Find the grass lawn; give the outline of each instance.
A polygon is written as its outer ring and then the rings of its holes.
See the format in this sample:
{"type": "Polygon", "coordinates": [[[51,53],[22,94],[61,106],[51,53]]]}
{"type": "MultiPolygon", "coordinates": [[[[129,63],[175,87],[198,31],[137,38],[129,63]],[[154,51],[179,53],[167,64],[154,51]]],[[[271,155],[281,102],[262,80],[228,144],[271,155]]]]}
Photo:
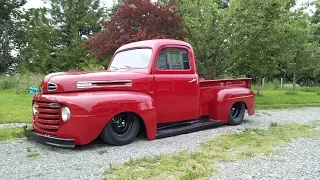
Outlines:
{"type": "Polygon", "coordinates": [[[21,138],[26,137],[24,132],[23,128],[19,127],[12,127],[8,128],[0,128],[0,141],[11,140],[18,138],[21,138]]]}
{"type": "Polygon", "coordinates": [[[199,151],[194,152],[182,151],[178,153],[157,156],[148,158],[132,159],[126,163],[113,166],[112,164],[105,172],[105,179],[126,179],[127,177],[131,177],[131,179],[153,179],[156,177],[159,179],[202,179],[209,176],[216,171],[214,164],[217,162],[221,162],[232,161],[237,159],[254,157],[259,154],[267,155],[271,153],[276,153],[274,147],[283,143],[289,142],[294,138],[319,138],[320,134],[319,129],[315,129],[320,122],[316,122],[308,125],[294,124],[279,125],[275,123],[270,123],[270,128],[265,130],[257,129],[247,129],[243,132],[239,133],[225,135],[221,135],[211,141],[201,144],[199,151]]]}
{"type": "Polygon", "coordinates": [[[261,92],[262,96],[256,96],[256,105],[257,109],[278,108],[302,107],[307,106],[320,106],[320,94],[316,92],[296,92],[296,94],[291,94],[286,91],[275,91],[265,90],[267,91],[262,90],[261,92]]]}
{"type": "Polygon", "coordinates": [[[18,94],[16,92],[12,92],[5,90],[1,91],[0,92],[0,97],[1,101],[0,110],[0,124],[7,123],[21,122],[24,123],[31,123],[32,113],[32,103],[33,95],[24,93],[18,94]]]}

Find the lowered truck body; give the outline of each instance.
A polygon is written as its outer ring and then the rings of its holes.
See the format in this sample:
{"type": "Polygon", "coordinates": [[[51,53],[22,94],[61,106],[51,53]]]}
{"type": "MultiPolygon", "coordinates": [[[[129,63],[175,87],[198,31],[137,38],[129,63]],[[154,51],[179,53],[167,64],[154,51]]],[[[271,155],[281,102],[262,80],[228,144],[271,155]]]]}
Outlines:
{"type": "Polygon", "coordinates": [[[124,145],[132,142],[140,131],[146,131],[147,138],[151,140],[195,131],[210,128],[222,124],[236,125],[241,123],[246,109],[249,115],[253,115],[255,111],[254,95],[250,88],[250,79],[245,78],[237,79],[206,80],[197,76],[195,55],[192,46],[186,42],[175,40],[162,39],[142,41],[128,44],[121,47],[116,51],[107,70],[91,72],[73,72],[53,73],[46,76],[42,82],[41,92],[34,96],[33,105],[33,137],[37,140],[47,144],[65,147],[88,144],[100,136],[106,143],[114,145],[124,145]]]}

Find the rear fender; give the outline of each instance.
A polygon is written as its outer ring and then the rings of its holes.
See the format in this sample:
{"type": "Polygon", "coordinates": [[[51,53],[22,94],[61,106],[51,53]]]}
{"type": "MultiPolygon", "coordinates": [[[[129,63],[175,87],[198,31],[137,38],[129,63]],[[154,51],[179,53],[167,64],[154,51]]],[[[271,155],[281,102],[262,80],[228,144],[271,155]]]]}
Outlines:
{"type": "Polygon", "coordinates": [[[212,119],[216,120],[220,120],[224,123],[227,123],[230,110],[233,104],[237,102],[241,102],[245,103],[249,115],[253,115],[255,112],[254,94],[251,89],[247,88],[230,88],[226,89],[214,89],[210,97],[209,106],[209,117],[212,119]]]}
{"type": "Polygon", "coordinates": [[[63,94],[60,98],[56,96],[60,103],[62,103],[68,106],[71,112],[71,116],[70,120],[59,128],[60,135],[61,137],[70,136],[69,132],[77,132],[74,136],[81,140],[76,141],[77,144],[86,144],[97,138],[107,123],[115,116],[123,112],[132,112],[138,114],[141,118],[146,128],[147,136],[149,140],[155,139],[156,133],[156,113],[154,103],[152,97],[146,94],[138,92],[122,91],[112,92],[91,92],[69,93],[63,94]],[[74,128],[80,128],[77,130],[74,128]],[[82,131],[79,133],[76,131],[82,131]]]}

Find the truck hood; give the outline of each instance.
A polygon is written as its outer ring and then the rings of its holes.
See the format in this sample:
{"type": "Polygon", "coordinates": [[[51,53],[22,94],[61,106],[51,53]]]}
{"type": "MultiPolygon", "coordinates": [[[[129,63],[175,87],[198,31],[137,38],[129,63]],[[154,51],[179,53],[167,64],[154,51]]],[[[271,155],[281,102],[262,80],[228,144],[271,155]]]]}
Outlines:
{"type": "Polygon", "coordinates": [[[77,91],[100,90],[127,90],[143,92],[147,92],[149,88],[149,80],[147,74],[141,72],[125,71],[105,71],[87,72],[70,72],[52,73],[47,75],[42,82],[42,86],[41,89],[43,93],[56,93],[77,91]]]}

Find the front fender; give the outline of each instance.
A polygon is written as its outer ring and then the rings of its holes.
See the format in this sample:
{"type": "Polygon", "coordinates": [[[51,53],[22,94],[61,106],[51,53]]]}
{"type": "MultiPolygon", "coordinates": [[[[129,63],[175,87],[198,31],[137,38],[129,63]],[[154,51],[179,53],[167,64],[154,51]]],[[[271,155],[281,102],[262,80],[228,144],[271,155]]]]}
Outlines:
{"type": "Polygon", "coordinates": [[[213,91],[210,97],[209,107],[210,107],[209,111],[209,115],[211,119],[220,120],[224,123],[227,123],[230,110],[233,104],[237,102],[241,102],[245,103],[249,115],[253,115],[255,112],[255,99],[254,94],[252,90],[248,88],[228,88],[226,89],[219,89],[213,90],[213,91]]]}
{"type": "Polygon", "coordinates": [[[127,91],[92,91],[88,92],[75,92],[58,94],[42,95],[51,101],[66,105],[70,109],[71,115],[70,120],[66,123],[63,122],[57,133],[58,138],[74,138],[76,144],[85,144],[89,143],[98,137],[105,125],[116,115],[122,112],[133,112],[139,115],[142,119],[146,128],[148,139],[154,139],[156,135],[156,116],[154,103],[152,97],[144,93],[127,91]]]}

